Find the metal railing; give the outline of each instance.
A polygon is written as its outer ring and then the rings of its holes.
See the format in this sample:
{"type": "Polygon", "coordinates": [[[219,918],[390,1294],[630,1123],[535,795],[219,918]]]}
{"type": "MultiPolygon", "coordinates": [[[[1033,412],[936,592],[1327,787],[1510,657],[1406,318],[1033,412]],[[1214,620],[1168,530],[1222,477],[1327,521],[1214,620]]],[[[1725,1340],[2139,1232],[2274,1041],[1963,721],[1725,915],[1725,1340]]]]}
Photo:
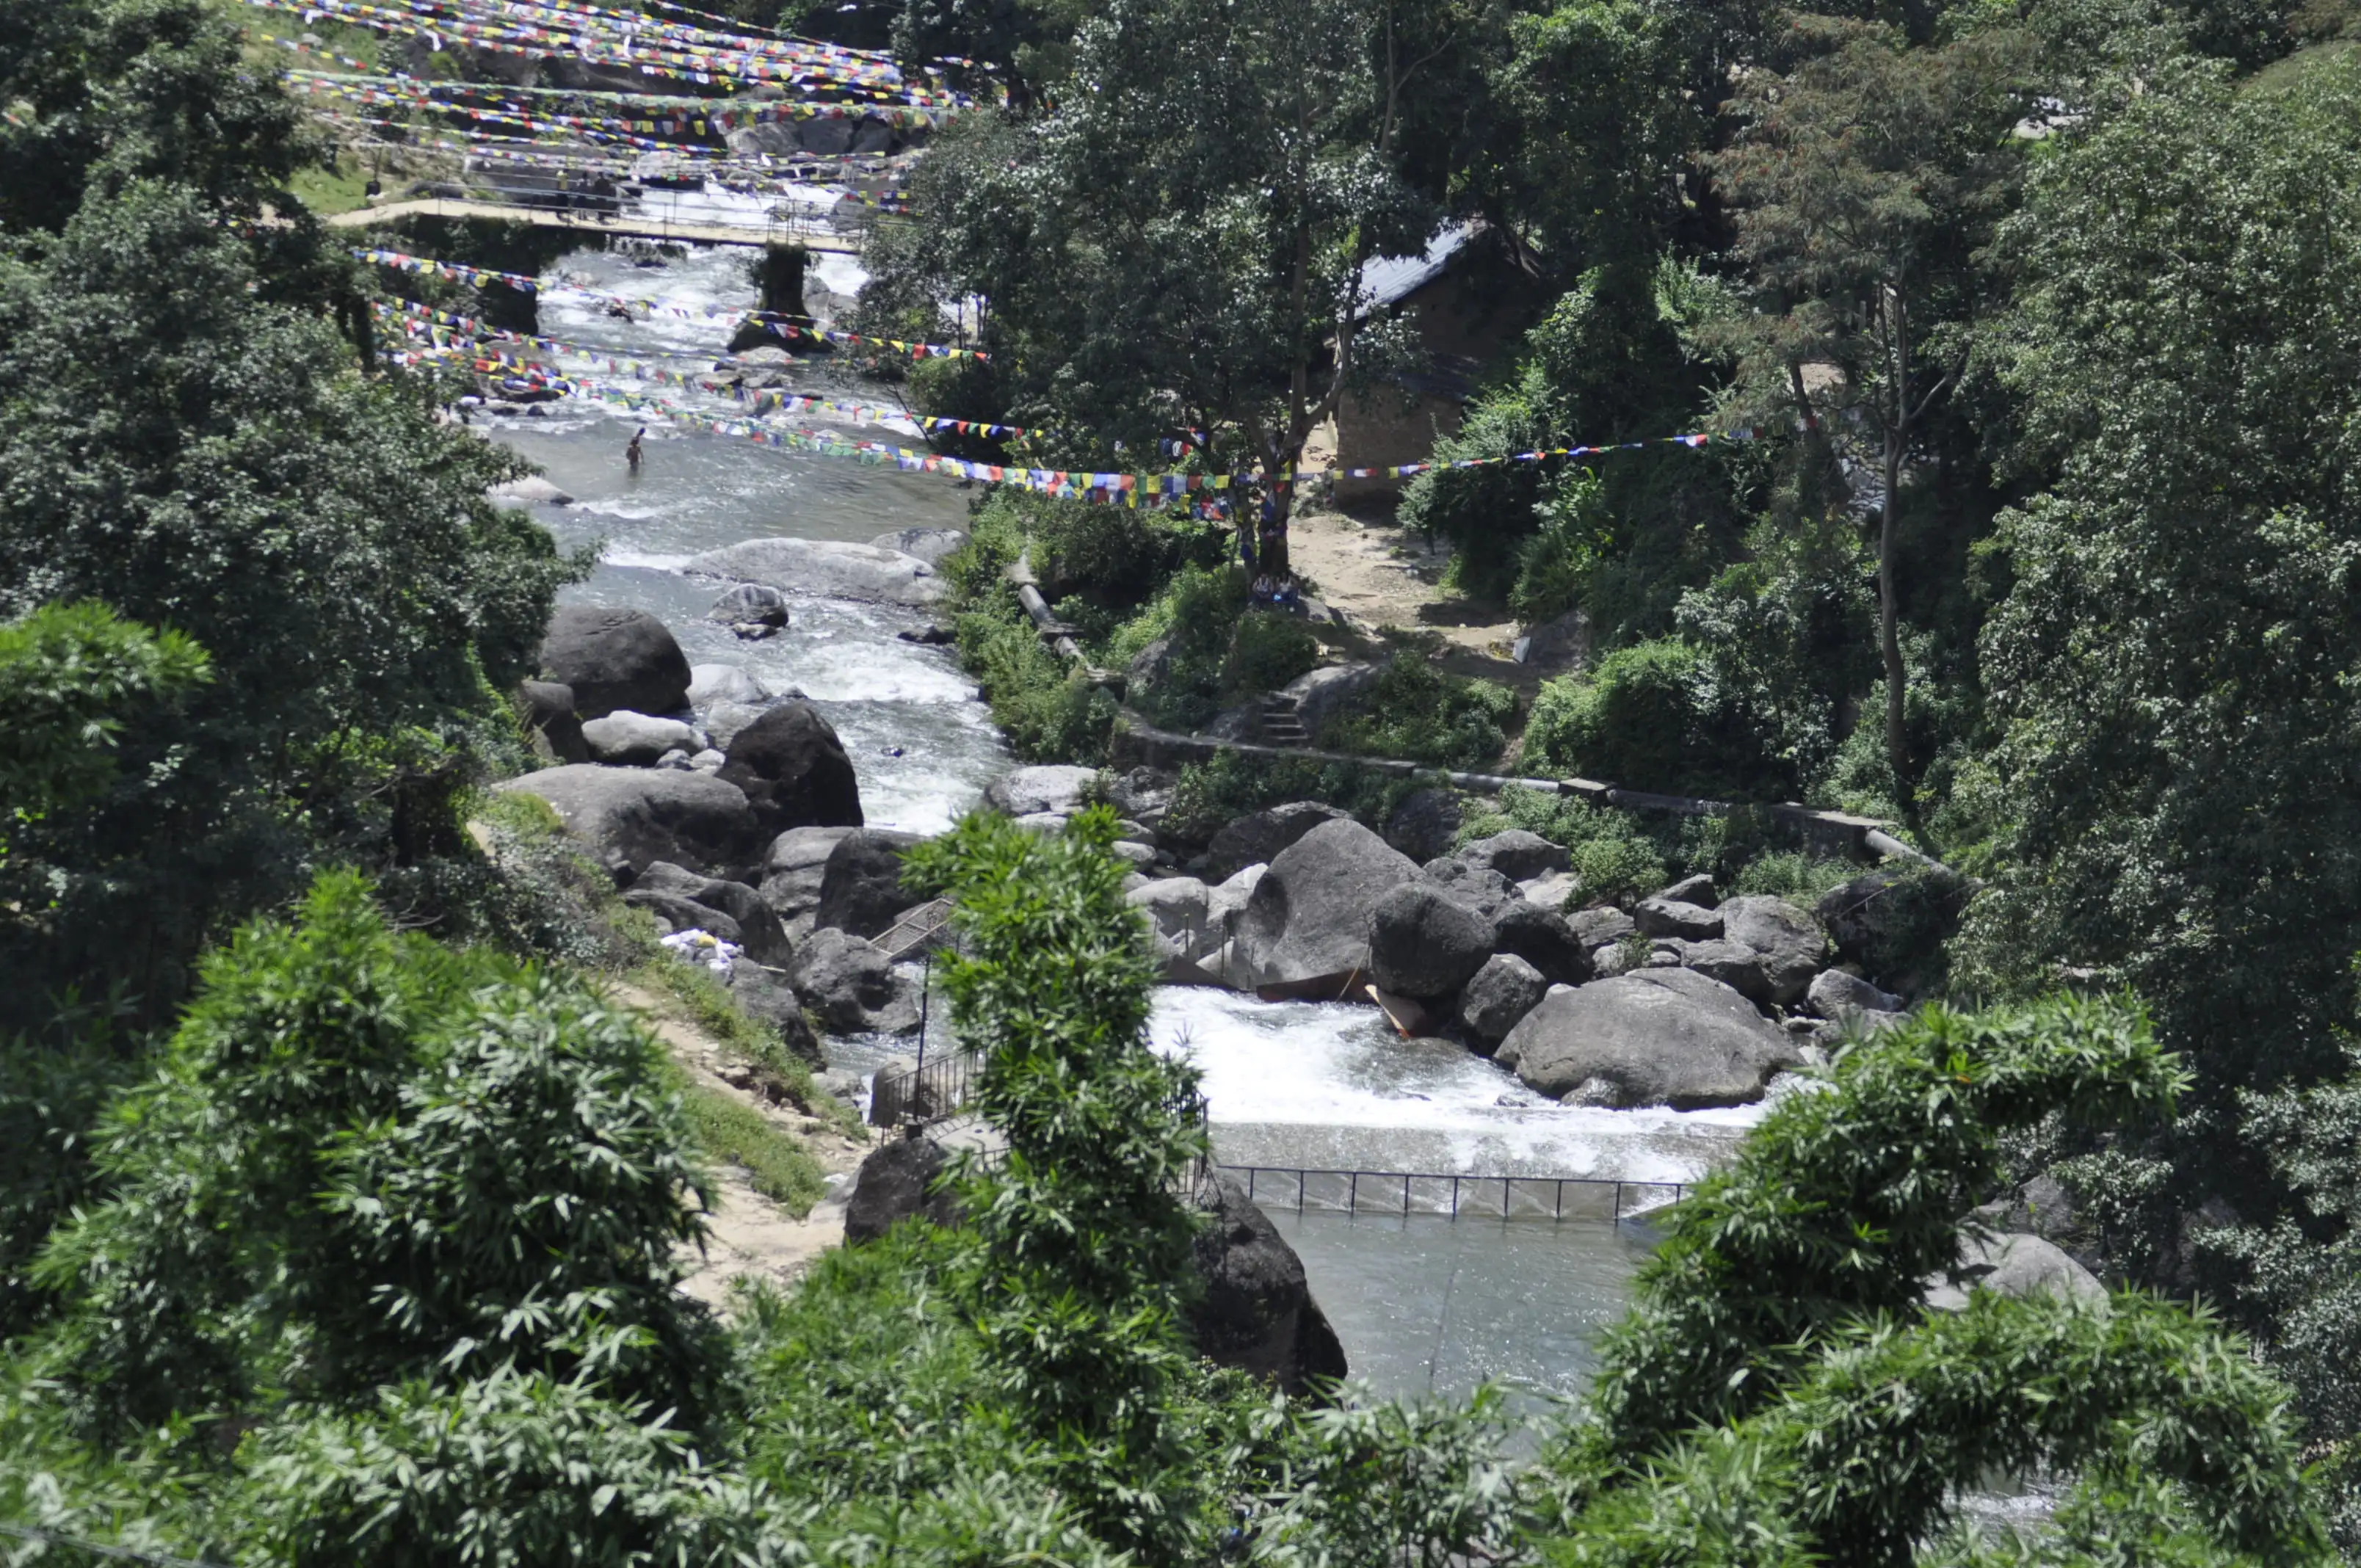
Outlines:
{"type": "Polygon", "coordinates": [[[893,1073],[879,1072],[872,1080],[869,1122],[880,1127],[921,1126],[954,1116],[967,1102],[983,1062],[980,1054],[971,1049],[922,1057],[913,1067],[893,1073]]]}
{"type": "Polygon", "coordinates": [[[1241,1179],[1249,1201],[1293,1208],[1298,1214],[1317,1212],[1479,1218],[1564,1220],[1606,1218],[1620,1223],[1680,1201],[1688,1184],[1621,1179],[1416,1173],[1224,1165],[1215,1161],[1208,1173],[1241,1179]]]}

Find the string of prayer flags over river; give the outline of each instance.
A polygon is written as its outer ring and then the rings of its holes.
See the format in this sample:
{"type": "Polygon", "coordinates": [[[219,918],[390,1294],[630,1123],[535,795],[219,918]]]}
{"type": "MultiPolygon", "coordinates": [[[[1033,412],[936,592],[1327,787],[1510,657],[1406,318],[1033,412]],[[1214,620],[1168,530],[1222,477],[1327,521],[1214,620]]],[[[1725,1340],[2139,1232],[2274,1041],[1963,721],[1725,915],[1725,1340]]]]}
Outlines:
{"type": "Polygon", "coordinates": [[[561,376],[465,347],[407,353],[389,351],[387,357],[402,364],[455,359],[519,387],[541,389],[658,413],[681,422],[764,443],[893,466],[906,472],[942,473],[979,482],[1008,485],[1055,498],[1134,508],[1189,503],[1209,493],[1241,491],[1264,483],[1290,484],[1344,477],[1409,477],[1433,471],[1587,457],[1670,444],[1693,449],[1758,439],[1756,429],[1688,433],[1649,440],[1541,449],[1494,457],[1431,462],[1372,468],[1285,469],[1278,472],[1137,474],[1045,469],[983,462],[804,429],[782,430],[752,420],[711,416],[665,400],[582,378],[561,376]]]}
{"type": "Polygon", "coordinates": [[[845,346],[884,348],[917,359],[952,357],[989,358],[984,350],[892,339],[801,325],[783,319],[775,313],[751,312],[726,306],[687,306],[662,299],[625,297],[568,284],[544,286],[535,278],[382,249],[356,248],[351,253],[361,260],[422,275],[440,277],[478,285],[495,283],[542,295],[587,299],[611,308],[638,309],[689,319],[758,320],[781,335],[799,336],[845,346]]]}
{"type": "Polygon", "coordinates": [[[594,361],[610,375],[625,375],[734,398],[757,416],[776,411],[828,411],[861,422],[889,426],[900,422],[925,429],[999,438],[1044,437],[1049,432],[986,422],[928,416],[882,405],[847,402],[813,395],[742,386],[743,367],[727,359],[715,369],[737,372],[740,379],[724,380],[713,373],[689,374],[635,358],[618,358],[598,348],[494,328],[475,318],[404,302],[397,305],[374,305],[380,316],[398,322],[408,334],[447,351],[467,350],[506,365],[532,370],[542,368],[533,362],[458,340],[460,333],[522,345],[554,354],[594,361]]]}
{"type": "Polygon", "coordinates": [[[303,16],[307,23],[327,17],[384,34],[423,38],[439,53],[448,41],[539,60],[554,54],[708,85],[735,83],[825,89],[870,101],[829,105],[842,114],[884,117],[905,125],[933,124],[972,104],[965,95],[911,84],[890,65],[817,51],[806,46],[714,33],[632,14],[528,5],[511,0],[490,6],[432,0],[411,0],[407,6],[378,5],[364,0],[247,0],[250,6],[303,16]]]}

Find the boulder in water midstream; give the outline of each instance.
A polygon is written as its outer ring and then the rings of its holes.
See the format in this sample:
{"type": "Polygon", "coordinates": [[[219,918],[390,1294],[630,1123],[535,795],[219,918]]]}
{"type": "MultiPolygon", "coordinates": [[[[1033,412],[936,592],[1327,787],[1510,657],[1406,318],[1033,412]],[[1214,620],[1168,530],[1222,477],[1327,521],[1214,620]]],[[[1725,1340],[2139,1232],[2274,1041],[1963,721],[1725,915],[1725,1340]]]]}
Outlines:
{"type": "Polygon", "coordinates": [[[1233,954],[1237,970],[1249,985],[1263,986],[1339,975],[1366,966],[1369,953],[1369,912],[1390,890],[1419,878],[1419,867],[1351,817],[1322,821],[1274,858],[1256,886],[1238,922],[1233,954]]]}
{"type": "Polygon", "coordinates": [[[1645,970],[1569,988],[1554,989],[1507,1035],[1496,1057],[1531,1088],[1557,1099],[1619,1109],[1648,1106],[1695,1109],[1751,1103],[1761,1099],[1772,1075],[1803,1064],[1800,1048],[1735,991],[1697,972],[1677,967],[1645,970]]]}
{"type": "Polygon", "coordinates": [[[790,700],[770,708],[733,735],[726,750],[727,760],[717,778],[742,789],[762,831],[772,836],[799,827],[861,827],[864,821],[856,776],[837,732],[809,702],[790,700]]]}
{"type": "Polygon", "coordinates": [[[760,680],[738,665],[713,662],[693,665],[687,698],[691,707],[701,710],[721,702],[752,706],[765,703],[772,695],[760,680]]]}
{"type": "Polygon", "coordinates": [[[877,536],[869,543],[874,547],[914,556],[933,565],[966,545],[969,540],[967,532],[953,529],[918,527],[891,532],[877,536]]]}
{"type": "Polygon", "coordinates": [[[537,795],[555,808],[569,833],[588,845],[598,861],[622,884],[660,860],[708,874],[724,874],[752,861],[762,838],[745,793],[710,774],[695,772],[572,764],[531,773],[498,784],[497,790],[537,795]]]}
{"type": "Polygon", "coordinates": [[[1377,985],[1390,992],[1423,1000],[1441,998],[1457,990],[1484,966],[1493,948],[1497,925],[1487,914],[1448,896],[1444,890],[1426,883],[1409,883],[1393,888],[1379,898],[1368,915],[1368,970],[1377,985]]]}
{"type": "Polygon", "coordinates": [[[688,663],[670,631],[654,616],[637,610],[589,605],[570,605],[558,608],[544,635],[539,656],[543,679],[571,687],[576,715],[592,720],[623,707],[642,714],[669,714],[685,707],[691,678],[688,663]]]}
{"type": "Polygon", "coordinates": [[[682,567],[687,573],[729,578],[811,596],[920,607],[934,605],[947,596],[949,588],[927,561],[901,552],[852,543],[782,538],[751,540],[694,556],[682,567]]]}

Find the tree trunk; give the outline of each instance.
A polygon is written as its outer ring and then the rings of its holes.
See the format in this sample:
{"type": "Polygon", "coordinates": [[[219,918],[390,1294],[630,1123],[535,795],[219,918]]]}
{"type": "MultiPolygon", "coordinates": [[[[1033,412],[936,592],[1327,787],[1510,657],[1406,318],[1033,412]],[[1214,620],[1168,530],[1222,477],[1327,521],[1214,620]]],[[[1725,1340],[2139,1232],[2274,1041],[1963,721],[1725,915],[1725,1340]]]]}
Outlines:
{"type": "Polygon", "coordinates": [[[1276,489],[1271,493],[1274,503],[1269,527],[1278,530],[1275,535],[1266,532],[1260,543],[1260,569],[1277,580],[1290,572],[1290,551],[1286,530],[1292,510],[1292,483],[1284,488],[1276,489]]]}
{"type": "Polygon", "coordinates": [[[1905,717],[1905,674],[1898,637],[1894,564],[1898,488],[1905,432],[1890,426],[1884,439],[1883,477],[1878,556],[1880,639],[1885,678],[1885,739],[1890,766],[1894,776],[1900,807],[1910,817],[1913,782],[1908,764],[1905,717]]]}

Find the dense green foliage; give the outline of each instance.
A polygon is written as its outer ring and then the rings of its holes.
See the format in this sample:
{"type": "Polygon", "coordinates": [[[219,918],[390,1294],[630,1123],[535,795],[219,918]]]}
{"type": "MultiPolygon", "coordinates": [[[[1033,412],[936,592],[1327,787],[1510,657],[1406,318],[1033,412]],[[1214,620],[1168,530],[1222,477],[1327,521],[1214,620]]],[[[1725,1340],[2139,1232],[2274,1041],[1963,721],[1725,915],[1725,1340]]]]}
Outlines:
{"type": "Polygon", "coordinates": [[[521,674],[567,566],[543,531],[483,498],[515,463],[467,433],[434,423],[426,397],[397,378],[364,376],[331,318],[355,315],[351,274],[305,220],[277,227],[253,223],[263,204],[302,212],[274,192],[307,156],[292,104],[238,67],[235,31],[194,0],[127,0],[118,5],[10,7],[0,60],[0,100],[40,111],[0,132],[9,207],[0,271],[0,617],[82,598],[203,648],[214,678],[116,736],[117,767],[104,794],[27,832],[17,850],[46,865],[53,907],[38,938],[8,931],[6,961],[35,981],[0,999],[0,1017],[38,1015],[46,991],[126,983],[151,1011],[175,997],[198,944],[245,912],[289,895],[323,855],[394,871],[458,855],[455,801],[479,769],[467,743],[508,722],[498,693],[521,674]]]}

